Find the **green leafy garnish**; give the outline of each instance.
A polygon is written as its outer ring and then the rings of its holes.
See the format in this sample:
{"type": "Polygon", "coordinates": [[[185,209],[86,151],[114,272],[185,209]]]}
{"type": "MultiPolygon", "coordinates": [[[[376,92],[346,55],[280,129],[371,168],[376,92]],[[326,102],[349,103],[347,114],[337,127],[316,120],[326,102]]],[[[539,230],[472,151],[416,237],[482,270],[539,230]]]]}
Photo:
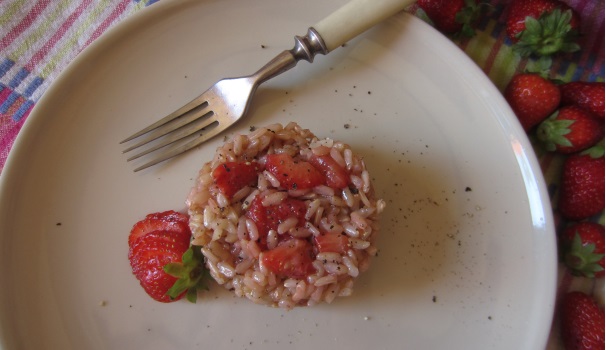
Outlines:
{"type": "Polygon", "coordinates": [[[177,278],[177,280],[167,293],[173,300],[186,291],[186,299],[192,303],[196,303],[198,291],[201,289],[209,290],[207,283],[209,279],[210,275],[204,264],[204,257],[201,251],[200,247],[191,245],[182,256],[182,262],[169,263],[162,268],[168,274],[177,278]]]}

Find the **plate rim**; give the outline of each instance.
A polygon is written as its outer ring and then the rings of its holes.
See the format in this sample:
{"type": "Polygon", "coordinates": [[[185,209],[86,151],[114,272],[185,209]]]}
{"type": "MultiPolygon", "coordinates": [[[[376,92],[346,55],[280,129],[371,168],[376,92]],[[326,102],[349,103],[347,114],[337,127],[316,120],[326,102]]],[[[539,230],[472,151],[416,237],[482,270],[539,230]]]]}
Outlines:
{"type": "MultiPolygon", "coordinates": [[[[139,10],[109,29],[77,55],[66,67],[49,86],[37,102],[24,123],[7,157],[0,179],[0,209],[5,209],[9,207],[5,198],[12,184],[18,183],[17,179],[21,168],[20,164],[26,160],[25,150],[33,143],[32,136],[42,124],[44,115],[43,111],[48,103],[52,104],[61,87],[72,77],[74,71],[78,70],[80,66],[101,52],[103,48],[119,39],[120,35],[139,29],[137,23],[147,21],[175,7],[201,5],[195,1],[177,1],[165,0],[139,10]]],[[[555,226],[546,183],[537,158],[529,139],[524,136],[517,138],[523,148],[528,151],[522,158],[516,157],[519,167],[527,165],[533,176],[533,181],[536,185],[535,191],[541,201],[542,216],[545,220],[545,234],[551,234],[555,236],[555,226]]],[[[462,51],[457,53],[459,59],[465,57],[468,61],[468,69],[472,69],[477,78],[485,79],[487,87],[491,89],[494,96],[498,96],[498,102],[501,108],[507,108],[510,116],[514,115],[500,92],[494,84],[474,62],[462,51]]],[[[551,314],[545,318],[551,320],[554,314],[557,279],[557,257],[554,253],[553,270],[546,276],[547,282],[553,286],[551,295],[546,298],[545,305],[551,305],[551,314]]],[[[7,328],[3,324],[6,317],[0,317],[0,348],[8,348],[8,344],[4,343],[7,337],[2,335],[7,328]]],[[[543,346],[547,343],[551,327],[551,322],[545,322],[543,337],[544,341],[543,346]]],[[[509,118],[508,127],[518,129],[514,136],[521,136],[521,127],[509,118]]],[[[458,48],[455,44],[445,37],[440,37],[443,43],[458,48]]],[[[555,238],[548,241],[553,248],[546,248],[555,253],[555,238]]],[[[429,25],[413,15],[409,14],[416,21],[421,22],[433,30],[429,25]]],[[[525,191],[528,195],[529,190],[526,176],[522,175],[526,184],[525,191]]],[[[5,248],[0,238],[0,251],[5,248]]]]}

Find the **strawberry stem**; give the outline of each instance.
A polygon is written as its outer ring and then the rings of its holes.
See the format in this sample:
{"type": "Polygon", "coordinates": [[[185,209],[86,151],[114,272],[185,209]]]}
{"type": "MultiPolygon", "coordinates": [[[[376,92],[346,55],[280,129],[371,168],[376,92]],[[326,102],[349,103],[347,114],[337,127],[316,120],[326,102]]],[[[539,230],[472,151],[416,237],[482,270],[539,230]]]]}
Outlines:
{"type": "Polygon", "coordinates": [[[563,11],[556,9],[551,12],[544,12],[538,19],[528,16],[525,21],[525,29],[517,35],[519,40],[514,47],[515,51],[525,58],[532,55],[541,56],[548,56],[560,52],[574,52],[579,50],[580,46],[575,42],[578,35],[577,31],[573,29],[570,24],[572,17],[572,10],[563,11]]]}
{"type": "Polygon", "coordinates": [[[166,273],[177,278],[177,280],[166,294],[173,299],[177,298],[185,292],[187,300],[193,303],[196,303],[198,290],[203,289],[208,290],[207,280],[211,277],[204,264],[204,258],[199,247],[191,245],[182,256],[182,262],[169,263],[163,268],[166,273]]]}
{"type": "Polygon", "coordinates": [[[577,232],[573,238],[568,252],[565,255],[564,259],[565,263],[572,271],[574,275],[578,275],[593,278],[597,272],[603,271],[605,269],[598,263],[604,256],[604,254],[595,253],[596,244],[583,244],[580,234],[577,232]]]}

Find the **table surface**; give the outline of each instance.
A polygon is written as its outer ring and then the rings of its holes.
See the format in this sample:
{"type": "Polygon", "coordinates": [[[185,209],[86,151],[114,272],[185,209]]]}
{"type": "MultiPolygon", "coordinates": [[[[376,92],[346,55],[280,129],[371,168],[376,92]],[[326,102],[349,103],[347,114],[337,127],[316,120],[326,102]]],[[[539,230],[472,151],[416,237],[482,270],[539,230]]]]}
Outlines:
{"type": "MultiPolygon", "coordinates": [[[[110,28],[145,7],[153,4],[157,0],[111,0],[100,2],[85,0],[68,0],[57,2],[46,0],[3,0],[0,4],[0,173],[15,139],[35,104],[57,77],[78,54],[83,49],[110,28]]],[[[493,9],[476,24],[477,34],[472,38],[451,38],[456,45],[481,67],[490,80],[502,91],[515,73],[524,71],[533,61],[519,57],[512,49],[511,44],[505,33],[505,25],[507,0],[489,0],[493,9]]],[[[564,0],[580,14],[582,36],[580,40],[581,50],[575,53],[555,56],[551,70],[551,77],[566,81],[604,81],[604,0],[564,0]]],[[[559,269],[557,296],[561,296],[568,291],[581,290],[594,295],[600,304],[604,306],[604,279],[590,279],[572,276],[563,265],[559,269]]],[[[552,200],[557,197],[559,185],[558,181],[564,157],[543,151],[530,134],[552,200]]],[[[563,349],[559,336],[558,315],[556,311],[547,349],[563,349]]],[[[554,211],[554,217],[557,230],[561,231],[568,223],[554,211]]],[[[414,3],[406,11],[425,19],[423,11],[414,3]]],[[[604,224],[604,211],[590,220],[604,224]]]]}

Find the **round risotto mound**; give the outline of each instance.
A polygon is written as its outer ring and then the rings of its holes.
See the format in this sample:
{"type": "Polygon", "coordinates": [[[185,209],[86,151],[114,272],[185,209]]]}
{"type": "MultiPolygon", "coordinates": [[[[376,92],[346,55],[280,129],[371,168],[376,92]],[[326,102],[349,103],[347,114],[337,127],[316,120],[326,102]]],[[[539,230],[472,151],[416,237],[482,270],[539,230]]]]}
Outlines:
{"type": "Polygon", "coordinates": [[[385,207],[385,201],[375,198],[369,174],[362,159],[354,154],[347,144],[329,139],[318,139],[314,134],[294,123],[284,126],[276,124],[254,130],[248,135],[237,135],[216,150],[213,160],[204,164],[187,201],[193,238],[192,244],[200,247],[211,275],[220,284],[240,297],[245,297],[257,303],[290,309],[296,306],[308,306],[323,302],[331,303],[336,296],[351,296],[355,278],[369,267],[370,259],[376,252],[375,241],[379,231],[378,216],[385,207]]]}

